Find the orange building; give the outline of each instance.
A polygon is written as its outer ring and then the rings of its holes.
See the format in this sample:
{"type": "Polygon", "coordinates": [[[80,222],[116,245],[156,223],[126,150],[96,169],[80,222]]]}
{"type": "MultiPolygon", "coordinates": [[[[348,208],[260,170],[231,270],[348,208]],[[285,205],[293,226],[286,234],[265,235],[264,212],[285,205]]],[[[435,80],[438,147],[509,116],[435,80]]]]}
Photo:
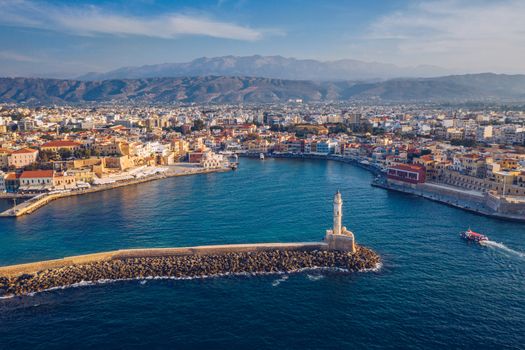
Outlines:
{"type": "Polygon", "coordinates": [[[13,151],[10,156],[8,161],[9,165],[18,168],[24,167],[36,162],[38,155],[38,151],[33,149],[28,148],[24,148],[19,150],[13,151]]]}
{"type": "Polygon", "coordinates": [[[50,141],[43,144],[40,148],[43,151],[52,151],[57,152],[60,150],[66,150],[73,151],[77,150],[81,148],[82,144],[74,141],[66,140],[56,140],[54,141],[50,141]]]}

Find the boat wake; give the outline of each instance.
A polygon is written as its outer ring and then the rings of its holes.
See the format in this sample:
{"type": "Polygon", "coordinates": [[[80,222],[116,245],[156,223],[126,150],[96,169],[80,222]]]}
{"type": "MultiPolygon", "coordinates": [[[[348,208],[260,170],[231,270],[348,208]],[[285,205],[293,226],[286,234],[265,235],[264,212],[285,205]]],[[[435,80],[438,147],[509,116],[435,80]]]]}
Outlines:
{"type": "Polygon", "coordinates": [[[505,244],[488,240],[480,242],[481,245],[489,247],[494,249],[498,249],[506,252],[512,254],[521,258],[525,258],[525,252],[521,252],[510,248],[505,245],[505,244]]]}

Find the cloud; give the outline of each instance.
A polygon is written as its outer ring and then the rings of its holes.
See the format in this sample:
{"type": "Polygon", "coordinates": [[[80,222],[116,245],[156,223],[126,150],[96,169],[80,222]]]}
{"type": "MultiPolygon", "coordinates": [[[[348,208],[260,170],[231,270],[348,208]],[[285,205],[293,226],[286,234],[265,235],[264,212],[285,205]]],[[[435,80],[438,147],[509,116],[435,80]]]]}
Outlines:
{"type": "Polygon", "coordinates": [[[40,62],[40,60],[36,58],[26,55],[18,53],[11,51],[0,51],[0,60],[14,61],[16,62],[33,63],[40,62]]]}
{"type": "Polygon", "coordinates": [[[370,42],[370,48],[388,52],[399,61],[415,61],[460,68],[469,67],[474,70],[525,71],[525,20],[525,2],[520,0],[486,1],[447,0],[443,1],[417,1],[406,9],[392,13],[373,22],[369,29],[367,38],[370,42]]]}
{"type": "Polygon", "coordinates": [[[185,35],[196,35],[248,41],[254,41],[263,38],[263,31],[244,26],[217,20],[204,16],[197,16],[180,13],[173,13],[151,17],[139,17],[110,13],[97,6],[84,6],[80,7],[47,5],[40,3],[24,0],[0,0],[0,22],[5,25],[42,29],[87,36],[98,35],[143,36],[170,39],[185,35]]]}

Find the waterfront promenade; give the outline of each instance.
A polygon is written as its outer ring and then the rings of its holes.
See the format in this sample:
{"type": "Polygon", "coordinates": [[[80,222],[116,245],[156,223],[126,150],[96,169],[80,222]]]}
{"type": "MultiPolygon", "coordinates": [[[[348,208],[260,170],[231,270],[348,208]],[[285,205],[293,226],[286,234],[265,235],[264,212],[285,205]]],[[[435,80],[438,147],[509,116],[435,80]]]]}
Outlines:
{"type": "Polygon", "coordinates": [[[184,163],[170,166],[165,166],[166,171],[157,173],[134,179],[118,181],[94,186],[86,189],[63,191],[54,191],[47,193],[37,195],[15,206],[0,213],[0,218],[12,217],[16,217],[29,214],[55,200],[61,198],[86,194],[109,190],[125,186],[134,185],[142,183],[165,178],[219,172],[223,172],[232,170],[228,167],[212,169],[207,169],[190,164],[184,163]]]}

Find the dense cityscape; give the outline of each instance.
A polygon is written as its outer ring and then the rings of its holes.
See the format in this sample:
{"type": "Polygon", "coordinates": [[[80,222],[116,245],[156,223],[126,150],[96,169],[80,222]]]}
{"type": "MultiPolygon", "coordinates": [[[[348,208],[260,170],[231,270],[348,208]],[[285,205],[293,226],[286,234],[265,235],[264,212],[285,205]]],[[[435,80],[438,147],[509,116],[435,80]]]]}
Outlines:
{"type": "Polygon", "coordinates": [[[124,106],[74,107],[70,106],[38,107],[34,108],[4,105],[0,111],[0,167],[0,189],[5,197],[34,196],[45,199],[45,194],[75,192],[144,180],[160,175],[196,173],[200,171],[224,170],[238,166],[232,156],[314,157],[353,162],[378,174],[375,184],[389,188],[418,194],[483,213],[525,220],[525,115],[524,111],[456,108],[434,106],[396,105],[309,104],[295,100],[281,105],[204,105],[136,107],[124,106]]]}

